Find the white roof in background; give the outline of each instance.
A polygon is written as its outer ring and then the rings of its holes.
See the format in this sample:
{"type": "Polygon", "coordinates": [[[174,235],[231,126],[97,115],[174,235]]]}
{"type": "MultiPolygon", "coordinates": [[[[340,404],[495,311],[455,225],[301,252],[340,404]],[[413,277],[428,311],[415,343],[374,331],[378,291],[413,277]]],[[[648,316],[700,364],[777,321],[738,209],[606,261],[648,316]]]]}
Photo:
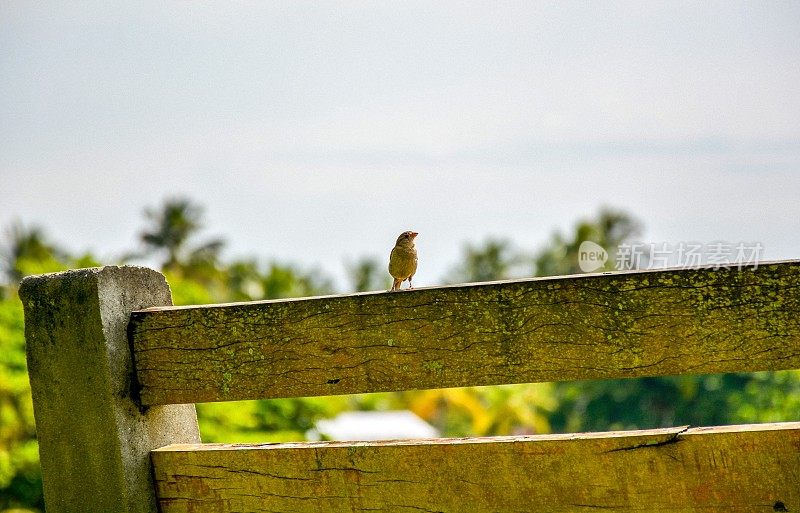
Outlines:
{"type": "Polygon", "coordinates": [[[361,411],[345,412],[332,419],[318,421],[314,429],[307,434],[309,439],[318,439],[322,437],[333,440],[354,441],[404,439],[427,438],[435,438],[440,435],[435,428],[407,409],[398,411],[361,411]]]}

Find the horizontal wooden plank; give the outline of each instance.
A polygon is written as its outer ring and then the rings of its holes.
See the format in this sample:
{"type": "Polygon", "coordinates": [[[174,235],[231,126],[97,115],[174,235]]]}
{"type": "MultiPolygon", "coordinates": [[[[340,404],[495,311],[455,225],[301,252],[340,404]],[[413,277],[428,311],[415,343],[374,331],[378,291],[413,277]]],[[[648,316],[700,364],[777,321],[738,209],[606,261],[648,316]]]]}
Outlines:
{"type": "Polygon", "coordinates": [[[144,405],[264,398],[306,396],[478,385],[800,368],[800,261],[769,263],[753,268],[692,269],[613,273],[429,288],[389,293],[373,293],[199,307],[172,307],[133,312],[130,330],[144,405]]]}
{"type": "Polygon", "coordinates": [[[682,428],[610,433],[361,443],[327,442],[262,445],[174,445],[151,452],[161,513],[257,511],[288,512],[418,511],[431,512],[575,512],[607,510],[622,512],[668,511],[681,512],[749,512],[800,511],[800,422],[777,424],[690,429],[682,428]]]}

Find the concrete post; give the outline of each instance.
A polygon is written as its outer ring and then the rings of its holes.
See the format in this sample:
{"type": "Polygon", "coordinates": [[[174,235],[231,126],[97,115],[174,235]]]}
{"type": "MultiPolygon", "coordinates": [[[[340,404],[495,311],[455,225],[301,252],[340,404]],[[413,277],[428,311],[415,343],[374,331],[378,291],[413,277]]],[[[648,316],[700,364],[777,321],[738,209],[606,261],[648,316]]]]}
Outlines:
{"type": "Polygon", "coordinates": [[[44,497],[48,513],[73,512],[157,512],[149,453],[152,449],[173,443],[198,443],[199,435],[194,405],[153,406],[142,413],[135,401],[134,371],[127,333],[129,315],[132,310],[172,304],[170,291],[163,275],[142,267],[124,266],[86,269],[29,277],[22,281],[19,294],[24,304],[26,347],[44,486],[44,497]]]}

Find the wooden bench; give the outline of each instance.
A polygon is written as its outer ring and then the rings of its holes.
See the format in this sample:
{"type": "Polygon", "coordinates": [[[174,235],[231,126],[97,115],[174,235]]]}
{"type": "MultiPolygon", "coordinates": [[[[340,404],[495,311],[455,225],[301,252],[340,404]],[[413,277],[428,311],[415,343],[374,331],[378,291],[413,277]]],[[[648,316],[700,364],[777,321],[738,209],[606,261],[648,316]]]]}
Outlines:
{"type": "Polygon", "coordinates": [[[792,369],[800,369],[800,260],[742,268],[663,270],[534,279],[337,296],[205,306],[172,307],[168,284],[158,272],[138,267],[104,267],[26,278],[19,291],[25,307],[27,350],[48,512],[349,512],[353,511],[458,512],[688,511],[705,512],[800,511],[800,422],[693,428],[685,426],[639,431],[376,442],[306,442],[275,444],[200,444],[194,406],[196,402],[308,396],[513,383],[792,369]]]}

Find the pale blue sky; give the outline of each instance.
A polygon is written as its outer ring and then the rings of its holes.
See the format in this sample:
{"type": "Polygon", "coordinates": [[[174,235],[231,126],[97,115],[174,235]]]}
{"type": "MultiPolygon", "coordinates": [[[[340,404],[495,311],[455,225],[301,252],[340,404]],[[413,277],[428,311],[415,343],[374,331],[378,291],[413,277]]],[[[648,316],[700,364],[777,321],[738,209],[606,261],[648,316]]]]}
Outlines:
{"type": "Polygon", "coordinates": [[[646,242],[761,241],[768,259],[800,257],[800,2],[461,2],[138,2],[0,2],[0,227],[15,219],[40,224],[67,247],[111,256],[131,247],[142,222],[142,210],[170,195],[185,194],[207,206],[208,233],[226,235],[229,256],[254,255],[317,264],[341,279],[344,260],[367,254],[385,257],[400,230],[417,229],[421,263],[417,284],[435,284],[457,259],[463,243],[492,235],[512,238],[520,248],[536,249],[557,229],[565,230],[603,205],[626,209],[646,224],[646,242]]]}

